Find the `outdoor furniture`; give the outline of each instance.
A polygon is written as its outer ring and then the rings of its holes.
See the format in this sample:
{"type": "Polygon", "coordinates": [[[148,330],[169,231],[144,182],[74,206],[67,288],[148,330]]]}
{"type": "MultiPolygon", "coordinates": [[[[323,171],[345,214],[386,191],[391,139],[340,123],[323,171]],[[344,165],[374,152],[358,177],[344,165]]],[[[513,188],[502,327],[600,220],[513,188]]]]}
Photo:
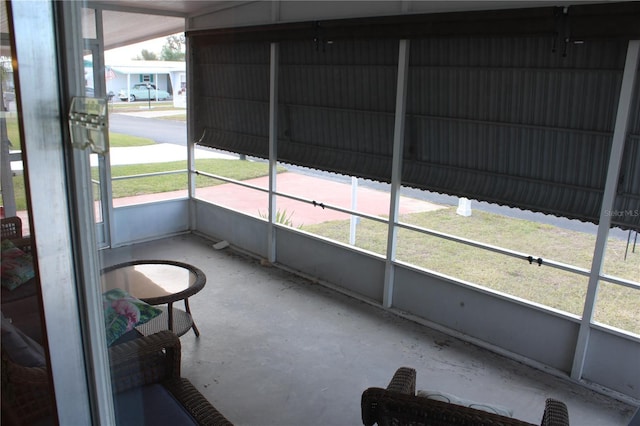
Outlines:
{"type": "MultiPolygon", "coordinates": [[[[392,425],[410,425],[414,426],[427,425],[441,426],[456,425],[532,425],[516,419],[463,406],[431,399],[416,395],[416,369],[401,367],[396,372],[386,389],[372,387],[365,390],[362,395],[361,404],[363,424],[369,426],[376,424],[381,426],[392,425]]],[[[547,399],[545,408],[540,425],[546,426],[569,425],[567,406],[563,403],[553,399],[547,399]]]]}
{"type": "MultiPolygon", "coordinates": [[[[115,345],[109,348],[109,353],[116,418],[119,425],[133,424],[140,425],[178,424],[183,425],[232,425],[229,421],[209,403],[199,391],[186,379],[180,376],[181,351],[179,338],[171,331],[164,331],[150,336],[129,336],[130,340],[115,345]]],[[[3,420],[10,424],[47,424],[45,419],[53,415],[53,400],[50,392],[51,386],[46,367],[27,367],[12,361],[6,353],[3,346],[2,355],[3,368],[2,385],[2,402],[3,420]]]]}
{"type": "Polygon", "coordinates": [[[151,305],[167,304],[164,313],[137,328],[143,335],[150,335],[162,330],[170,329],[180,337],[192,328],[197,337],[200,333],[192,319],[188,298],[201,290],[206,282],[206,276],[202,271],[194,266],[182,262],[165,260],[136,260],[105,268],[102,272],[102,286],[104,292],[116,288],[121,288],[131,295],[151,305]],[[173,303],[180,300],[184,300],[185,310],[174,308],[173,303]]]}
{"type": "MultiPolygon", "coordinates": [[[[25,313],[32,313],[37,310],[37,277],[35,276],[15,289],[10,289],[3,285],[1,287],[0,301],[2,305],[2,312],[8,317],[12,317],[19,313],[21,317],[26,317],[25,313]]],[[[15,216],[0,219],[0,239],[10,241],[17,248],[21,250],[28,255],[32,255],[32,239],[29,237],[23,237],[22,226],[22,221],[20,217],[15,216]]],[[[38,322],[37,326],[40,326],[38,322]]]]}
{"type": "Polygon", "coordinates": [[[0,238],[5,239],[14,239],[22,237],[22,222],[20,217],[14,216],[13,217],[3,218],[0,221],[0,238]]]}

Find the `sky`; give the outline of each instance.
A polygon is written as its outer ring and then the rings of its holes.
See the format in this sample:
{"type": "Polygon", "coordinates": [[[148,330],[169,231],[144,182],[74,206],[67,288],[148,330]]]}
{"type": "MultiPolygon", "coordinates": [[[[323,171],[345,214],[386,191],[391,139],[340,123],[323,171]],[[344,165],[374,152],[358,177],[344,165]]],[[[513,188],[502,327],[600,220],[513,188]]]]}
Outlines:
{"type": "Polygon", "coordinates": [[[143,48],[155,53],[159,58],[162,47],[166,43],[167,35],[159,38],[146,41],[118,48],[105,51],[105,63],[108,65],[112,63],[130,61],[140,54],[143,48]]]}

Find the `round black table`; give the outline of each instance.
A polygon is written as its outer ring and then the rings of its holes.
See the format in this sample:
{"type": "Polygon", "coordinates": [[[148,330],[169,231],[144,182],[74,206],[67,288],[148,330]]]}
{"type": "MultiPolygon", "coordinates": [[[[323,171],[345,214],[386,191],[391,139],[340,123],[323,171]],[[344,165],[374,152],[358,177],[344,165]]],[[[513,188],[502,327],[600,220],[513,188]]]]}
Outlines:
{"type": "Polygon", "coordinates": [[[206,276],[201,270],[192,265],[183,262],[164,260],[136,260],[115,265],[104,269],[101,274],[102,290],[106,291],[116,288],[122,289],[131,295],[151,305],[158,305],[167,304],[167,309],[161,308],[165,312],[146,323],[135,328],[144,335],[149,335],[159,331],[168,329],[180,336],[192,328],[197,337],[200,333],[193,320],[189,306],[188,298],[201,290],[206,282],[206,276]],[[184,300],[185,310],[173,307],[173,303],[180,300],[184,300]]]}

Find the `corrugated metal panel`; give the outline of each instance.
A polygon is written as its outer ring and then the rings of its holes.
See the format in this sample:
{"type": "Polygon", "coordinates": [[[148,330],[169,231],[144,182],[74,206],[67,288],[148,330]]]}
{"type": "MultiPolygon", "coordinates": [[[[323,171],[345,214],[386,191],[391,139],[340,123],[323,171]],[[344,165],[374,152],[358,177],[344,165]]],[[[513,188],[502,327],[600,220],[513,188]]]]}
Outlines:
{"type": "Polygon", "coordinates": [[[393,40],[342,40],[317,44],[309,40],[282,42],[280,48],[281,62],[280,66],[279,87],[280,114],[278,156],[281,161],[379,180],[389,180],[391,168],[392,140],[394,122],[395,88],[397,73],[398,43],[393,40]]]}
{"type": "Polygon", "coordinates": [[[194,51],[192,57],[196,92],[188,94],[195,99],[196,106],[193,111],[195,136],[202,144],[220,148],[225,150],[264,157],[268,156],[269,102],[269,69],[270,51],[269,43],[263,42],[253,43],[226,43],[216,44],[194,51]]]}
{"type": "MultiPolygon", "coordinates": [[[[404,160],[402,178],[404,185],[597,223],[599,216],[627,44],[625,40],[590,40],[559,49],[552,37],[490,38],[454,37],[411,40],[404,160]]],[[[284,41],[280,42],[278,140],[279,161],[382,181],[390,180],[398,52],[398,40],[315,40],[284,41]]],[[[197,133],[204,134],[203,143],[241,153],[264,157],[268,155],[269,47],[265,41],[202,45],[194,54],[196,109],[193,113],[197,133]]],[[[615,226],[640,227],[640,187],[640,104],[637,87],[616,208],[630,213],[612,217],[615,226]]]]}
{"type": "MultiPolygon", "coordinates": [[[[618,192],[615,202],[614,211],[621,213],[612,217],[612,222],[619,225],[629,225],[640,231],[640,82],[636,81],[633,98],[633,104],[631,110],[631,116],[620,173],[618,192]]],[[[638,64],[638,75],[640,75],[640,64],[638,64]]]]}
{"type": "MultiPolygon", "coordinates": [[[[598,221],[626,49],[625,41],[601,41],[570,45],[566,56],[554,51],[551,38],[509,39],[454,38],[412,41],[407,120],[405,164],[403,170],[403,182],[408,185],[445,193],[584,220],[598,221]]],[[[637,173],[635,163],[628,163],[627,174],[637,173]]],[[[614,223],[629,225],[623,218],[614,223]]],[[[638,185],[628,191],[638,193],[638,185]]]]}

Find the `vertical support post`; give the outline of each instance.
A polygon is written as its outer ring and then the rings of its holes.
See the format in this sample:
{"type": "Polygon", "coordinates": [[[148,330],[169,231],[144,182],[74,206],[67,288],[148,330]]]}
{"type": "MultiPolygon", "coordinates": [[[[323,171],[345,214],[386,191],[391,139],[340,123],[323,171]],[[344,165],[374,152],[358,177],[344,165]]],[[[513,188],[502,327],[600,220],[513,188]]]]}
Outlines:
{"type": "Polygon", "coordinates": [[[13,173],[11,168],[10,147],[11,142],[8,138],[5,115],[3,114],[0,118],[0,180],[4,211],[6,217],[16,216],[17,210],[15,199],[15,194],[13,182],[13,173]]]}
{"type": "Polygon", "coordinates": [[[579,380],[582,376],[589,341],[591,326],[606,247],[609,230],[611,223],[611,211],[614,205],[616,191],[622,159],[627,131],[634,87],[637,75],[638,60],[640,49],[640,40],[629,41],[620,93],[612,141],[612,145],[603,197],[594,253],[585,302],[571,374],[572,379],[579,380]]]}
{"type": "MultiPolygon", "coordinates": [[[[98,228],[99,233],[98,244],[101,247],[107,247],[111,245],[112,238],[111,219],[113,216],[113,201],[110,160],[110,155],[109,150],[104,154],[97,155],[99,164],[99,170],[100,192],[101,196],[100,203],[102,223],[98,228]]],[[[95,9],[96,42],[91,44],[91,48],[93,56],[93,70],[95,95],[98,97],[107,97],[107,87],[105,75],[104,42],[103,18],[102,9],[95,9]]],[[[108,132],[105,136],[108,148],[109,146],[109,135],[108,132]]]]}
{"type": "Polygon", "coordinates": [[[25,173],[31,207],[30,220],[35,242],[36,263],[41,282],[41,298],[49,347],[50,369],[56,394],[57,424],[114,424],[113,402],[101,301],[99,266],[95,236],[95,225],[88,153],[71,150],[66,116],[71,96],[84,96],[84,70],[82,59],[81,2],[7,2],[14,51],[17,61],[16,92],[19,96],[20,129],[25,155],[25,173]],[[47,170],[46,179],[30,179],[29,172],[47,170]],[[57,52],[50,56],[42,52],[57,52]]]}
{"type": "MultiPolygon", "coordinates": [[[[195,135],[195,125],[189,118],[190,111],[196,108],[194,96],[187,96],[186,100],[187,128],[187,159],[189,214],[189,224],[190,230],[197,230],[197,217],[195,205],[196,189],[196,173],[195,150],[195,140],[202,135],[195,135]]],[[[190,40],[187,36],[185,43],[186,80],[187,93],[193,93],[190,86],[194,80],[194,71],[191,65],[191,47],[190,40]]]]}
{"type": "Polygon", "coordinates": [[[272,23],[275,23],[279,22],[280,18],[280,0],[272,0],[271,3],[271,19],[272,23]]]}
{"type": "Polygon", "coordinates": [[[277,214],[276,197],[275,193],[277,188],[277,141],[278,131],[277,127],[278,113],[278,80],[279,58],[279,43],[271,43],[270,56],[270,88],[269,111],[269,216],[269,220],[267,236],[268,240],[268,260],[272,263],[276,261],[276,236],[275,223],[277,214]]]}
{"type": "MultiPolygon", "coordinates": [[[[79,314],[82,330],[84,355],[91,403],[91,412],[94,424],[109,424],[115,421],[111,380],[102,307],[102,293],[100,283],[101,260],[99,256],[96,234],[95,209],[90,162],[90,153],[85,150],[71,149],[67,154],[68,163],[73,171],[66,179],[70,195],[68,206],[71,212],[73,258],[79,314]]],[[[73,96],[85,96],[83,59],[84,47],[81,23],[82,19],[81,4],[69,2],[54,3],[59,34],[57,55],[60,82],[63,88],[61,92],[62,108],[62,122],[67,124],[70,101],[73,96]]],[[[98,90],[106,91],[104,80],[104,68],[101,67],[98,90]]],[[[53,312],[47,315],[47,332],[52,321],[56,321],[57,313],[53,312]]],[[[62,143],[69,143],[68,125],[63,127],[62,143]]],[[[35,225],[36,242],[42,233],[35,225]]],[[[50,304],[48,309],[54,311],[61,305],[50,304]]],[[[99,54],[94,57],[100,67],[99,54]]],[[[47,217],[52,214],[47,210],[47,217]]],[[[43,300],[45,290],[43,285],[43,300]]]]}
{"type": "Polygon", "coordinates": [[[409,40],[400,40],[399,51],[395,116],[391,185],[389,221],[388,224],[387,253],[385,269],[383,301],[383,307],[389,308],[392,304],[394,277],[394,263],[396,255],[397,231],[397,221],[399,209],[401,182],[402,161],[404,141],[407,84],[409,64],[409,40]]]}
{"type": "MultiPolygon", "coordinates": [[[[356,228],[359,221],[360,217],[352,214],[350,217],[350,232],[349,245],[355,245],[356,237],[356,228]]],[[[355,211],[357,208],[357,198],[358,182],[358,178],[354,176],[351,179],[351,209],[355,211]]]]}

